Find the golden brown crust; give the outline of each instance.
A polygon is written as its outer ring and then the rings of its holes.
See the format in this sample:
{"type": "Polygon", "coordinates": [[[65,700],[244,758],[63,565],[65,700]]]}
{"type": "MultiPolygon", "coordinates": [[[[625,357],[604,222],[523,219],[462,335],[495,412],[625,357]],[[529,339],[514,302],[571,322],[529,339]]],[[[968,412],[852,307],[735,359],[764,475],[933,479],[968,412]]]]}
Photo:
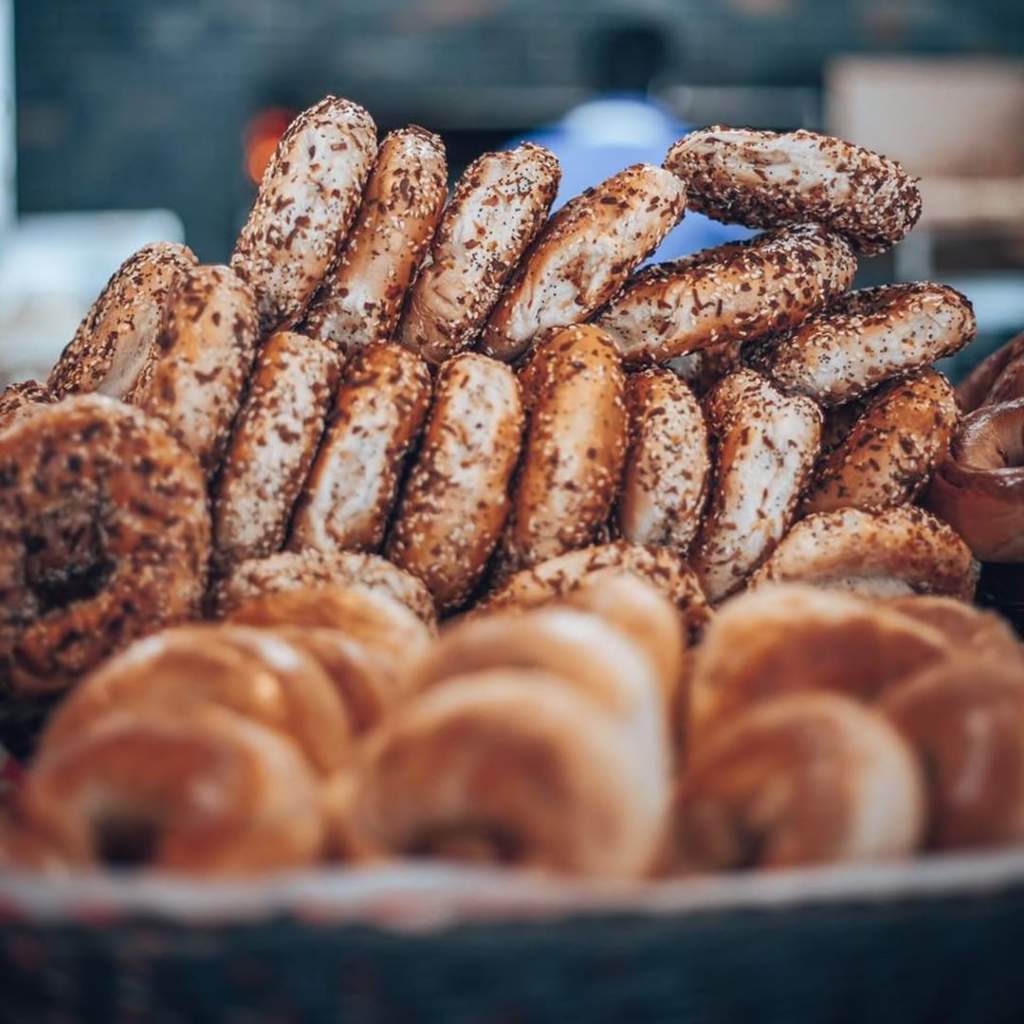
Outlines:
{"type": "Polygon", "coordinates": [[[872,700],[917,672],[956,653],[939,629],[904,615],[885,604],[870,603],[848,594],[822,591],[793,583],[742,594],[723,605],[696,651],[690,678],[690,701],[687,737],[690,751],[700,747],[750,705],[794,691],[825,690],[864,700],[872,700]]]}
{"type": "Polygon", "coordinates": [[[484,154],[467,167],[442,218],[428,256],[412,290],[396,338],[435,365],[471,346],[501,293],[501,289],[544,222],[557,191],[560,174],[557,158],[545,148],[527,142],[508,151],[484,154]]]}
{"type": "Polygon", "coordinates": [[[335,264],[306,315],[303,332],[336,346],[341,352],[353,352],[374,343],[390,339],[397,324],[403,301],[430,243],[447,195],[445,150],[441,138],[415,125],[388,134],[381,144],[362,199],[362,205],[335,264]]]}
{"type": "Polygon", "coordinates": [[[154,344],[160,355],[147,363],[125,400],[164,420],[179,439],[193,452],[208,475],[215,473],[225,449],[256,351],[257,325],[252,293],[228,267],[203,266],[184,272],[167,298],[164,319],[154,344]]]}
{"type": "Polygon", "coordinates": [[[706,399],[705,408],[712,444],[713,477],[707,511],[693,549],[691,562],[710,601],[717,602],[742,586],[747,577],[770,555],[793,521],[799,499],[819,453],[822,416],[817,406],[807,398],[785,396],[763,377],[745,368],[724,379],[706,399]]]}
{"type": "Polygon", "coordinates": [[[296,118],[280,140],[264,174],[257,197],[235,245],[230,265],[255,293],[261,334],[290,328],[299,321],[330,268],[358,210],[364,186],[377,150],[376,129],[370,114],[349,100],[328,96],[296,118]]]}
{"type": "Polygon", "coordinates": [[[316,779],[293,743],[276,732],[210,704],[184,716],[152,709],[115,712],[94,728],[38,759],[27,777],[21,801],[27,819],[76,865],[109,864],[153,868],[196,875],[231,875],[310,864],[319,856],[323,841],[323,822],[316,779]]]}
{"type": "Polygon", "coordinates": [[[61,354],[48,377],[47,386],[59,398],[75,393],[98,391],[116,398],[125,398],[152,361],[160,356],[157,339],[165,314],[167,301],[184,274],[197,266],[197,258],[188,247],[177,243],[157,242],[144,247],[123,262],[81,322],[74,337],[61,354]]]}
{"type": "Polygon", "coordinates": [[[599,706],[554,675],[537,671],[497,669],[448,681],[407,702],[371,739],[354,811],[359,829],[385,850],[400,854],[505,863],[594,877],[641,877],[650,868],[663,822],[666,780],[650,750],[630,741],[616,721],[599,706]]]}
{"type": "Polygon", "coordinates": [[[957,387],[957,397],[962,409],[969,413],[983,405],[991,403],[998,382],[998,401],[1008,401],[1024,397],[1022,374],[1024,370],[1024,332],[1010,340],[978,364],[957,387]]]}
{"type": "Polygon", "coordinates": [[[803,130],[781,133],[716,126],[687,134],[670,148],[664,163],[687,183],[689,207],[718,220],[754,227],[774,227],[787,224],[817,222],[847,236],[864,255],[881,253],[901,240],[915,225],[921,214],[921,196],[917,180],[909,176],[898,162],[834,137],[803,130]]]}
{"type": "Polygon", "coordinates": [[[101,723],[108,715],[131,709],[158,708],[161,712],[190,718],[199,706],[214,703],[293,740],[316,772],[329,776],[345,762],[351,746],[351,731],[346,710],[325,672],[304,650],[265,630],[221,625],[194,625],[165,631],[133,644],[84,679],[51,716],[39,747],[43,754],[54,751],[101,723]]]}
{"type": "Polygon", "coordinates": [[[334,412],[297,504],[289,545],[294,550],[313,548],[324,551],[377,550],[382,544],[408,454],[419,436],[430,403],[431,383],[428,368],[420,357],[393,343],[369,346],[357,356],[337,394],[334,412]]]}
{"type": "Polygon", "coordinates": [[[57,691],[131,640],[197,614],[205,580],[210,531],[204,480],[194,459],[170,435],[163,424],[130,407],[102,396],[82,395],[41,409],[0,434],[0,685],[5,704],[30,695],[57,691]]]}
{"type": "Polygon", "coordinates": [[[273,628],[283,626],[335,630],[362,643],[389,658],[407,663],[419,656],[432,640],[432,630],[406,606],[393,596],[354,585],[321,584],[261,595],[240,605],[229,613],[228,621],[252,626],[273,628]]]}
{"type": "Polygon", "coordinates": [[[424,580],[441,613],[463,605],[480,580],[504,528],[509,509],[509,485],[519,457],[523,423],[523,410],[519,386],[512,371],[504,364],[475,353],[465,353],[445,363],[437,376],[433,406],[420,448],[404,488],[386,552],[394,563],[424,580]]]}
{"type": "Polygon", "coordinates": [[[711,618],[711,612],[695,574],[678,554],[663,548],[653,549],[618,541],[577,550],[546,561],[515,574],[487,596],[477,609],[482,612],[510,607],[524,609],[539,607],[571,594],[597,574],[607,570],[626,572],[650,583],[668,598],[679,610],[687,637],[698,636],[711,618]]]}
{"type": "Polygon", "coordinates": [[[636,267],[651,254],[684,214],[685,191],[679,181],[663,169],[645,164],[635,164],[571,200],[551,218],[523,260],[491,314],[483,334],[482,352],[510,362],[528,350],[535,336],[547,328],[578,323],[609,301],[636,267]]]}
{"type": "Polygon", "coordinates": [[[780,339],[769,341],[754,358],[755,365],[771,376],[782,389],[804,394],[827,406],[848,402],[893,376],[918,370],[963,348],[976,334],[976,321],[970,301],[948,286],[921,282],[866,289],[851,293],[780,339]]]}
{"type": "Polygon", "coordinates": [[[991,562],[1024,562],[1024,398],[995,405],[983,405],[965,417],[954,437],[949,456],[936,470],[925,498],[926,506],[951,525],[964,539],[979,559],[991,562]]]}
{"type": "Polygon", "coordinates": [[[217,482],[213,508],[214,562],[220,572],[246,559],[266,556],[282,549],[292,511],[319,444],[340,368],[336,355],[328,345],[299,334],[279,332],[270,337],[258,355],[217,482]]]}
{"type": "Polygon", "coordinates": [[[812,485],[801,506],[801,514],[829,511],[843,507],[882,508],[913,502],[928,481],[933,471],[946,457],[959,416],[955,394],[947,379],[938,371],[927,369],[884,386],[872,396],[843,439],[819,460],[812,485]]]}
{"type": "Polygon", "coordinates": [[[242,563],[217,584],[212,595],[213,612],[221,618],[244,603],[266,594],[275,594],[297,589],[325,585],[357,586],[387,594],[406,606],[432,630],[436,625],[436,614],[431,596],[422,581],[377,555],[352,552],[323,552],[310,549],[300,552],[283,552],[261,559],[252,559],[242,563]]]}
{"type": "Polygon", "coordinates": [[[909,505],[885,510],[869,511],[849,508],[827,513],[814,513],[795,525],[752,579],[751,586],[790,581],[802,581],[829,589],[849,590],[871,597],[903,596],[914,592],[942,594],[970,600],[977,584],[978,566],[966,544],[954,530],[923,510],[909,505]]]}
{"type": "Polygon", "coordinates": [[[707,429],[700,405],[687,384],[668,369],[649,369],[627,377],[626,401],[630,419],[630,444],[626,459],[617,517],[623,537],[632,543],[671,547],[682,552],[687,551],[699,527],[707,492],[710,469],[707,429]]]}
{"type": "Polygon", "coordinates": [[[524,393],[529,411],[523,458],[513,490],[512,511],[502,548],[502,569],[514,572],[595,542],[607,521],[618,491],[626,448],[628,424],[624,398],[625,379],[617,355],[602,330],[582,324],[554,332],[539,345],[523,373],[524,393]]]}
{"type": "Polygon", "coordinates": [[[716,733],[688,764],[675,796],[666,862],[670,871],[702,871],[780,867],[908,857],[919,845],[924,829],[924,793],[919,771],[908,746],[882,715],[833,693],[801,693],[778,697],[752,707],[716,733]]]}
{"type": "Polygon", "coordinates": [[[915,750],[921,762],[927,784],[929,804],[929,845],[941,848],[1019,844],[1024,837],[1024,674],[1019,663],[1006,664],[973,656],[939,666],[887,695],[881,706],[915,750]]]}
{"type": "Polygon", "coordinates": [[[950,646],[959,653],[989,654],[1004,659],[1019,659],[1024,656],[1024,648],[1008,623],[994,612],[983,610],[961,600],[942,596],[916,594],[892,599],[885,603],[888,607],[938,630],[950,646]]]}
{"type": "Polygon", "coordinates": [[[51,404],[57,400],[56,396],[44,385],[34,380],[29,380],[8,385],[0,395],[0,430],[5,428],[24,416],[30,414],[41,405],[51,404]]]}
{"type": "Polygon", "coordinates": [[[626,362],[663,362],[685,354],[755,341],[775,332],[793,328],[846,292],[852,283],[857,264],[847,242],[840,236],[809,224],[770,232],[749,241],[729,243],[671,262],[652,265],[635,274],[595,320],[608,333],[626,362]]]}

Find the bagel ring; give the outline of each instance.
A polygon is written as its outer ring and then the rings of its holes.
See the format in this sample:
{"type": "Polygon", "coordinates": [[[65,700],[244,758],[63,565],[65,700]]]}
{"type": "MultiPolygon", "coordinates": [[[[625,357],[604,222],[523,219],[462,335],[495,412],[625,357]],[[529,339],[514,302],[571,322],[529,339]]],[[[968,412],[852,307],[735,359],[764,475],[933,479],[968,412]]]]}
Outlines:
{"type": "Polygon", "coordinates": [[[509,485],[519,457],[523,423],[523,410],[518,381],[506,365],[476,353],[464,353],[446,362],[437,374],[433,407],[424,435],[398,505],[386,554],[397,565],[424,580],[441,613],[462,606],[482,577],[503,530],[509,511],[509,485]]]}
{"type": "Polygon", "coordinates": [[[983,405],[991,404],[995,401],[1010,401],[1024,396],[1024,333],[1020,333],[979,363],[957,387],[957,396],[962,409],[969,413],[983,405]]]}
{"type": "Polygon", "coordinates": [[[687,551],[698,529],[707,493],[710,470],[707,428],[700,405],[687,384],[668,369],[649,369],[629,376],[626,385],[626,402],[630,420],[630,446],[626,459],[617,517],[622,536],[631,543],[670,547],[681,552],[687,551]]]}
{"type": "Polygon", "coordinates": [[[810,515],[795,525],[749,582],[752,587],[774,582],[801,581],[829,589],[849,590],[870,597],[897,597],[916,592],[946,595],[970,601],[976,588],[979,568],[968,546],[952,528],[920,508],[905,505],[876,512],[850,508],[810,515]]]}
{"type": "Polygon", "coordinates": [[[116,398],[127,398],[153,360],[161,355],[156,340],[164,321],[167,299],[185,274],[197,265],[198,259],[188,247],[177,243],[157,242],[144,247],[123,262],[85,316],[71,341],[58,358],[48,377],[47,386],[59,398],[75,393],[98,391],[116,398]]]}
{"type": "Polygon", "coordinates": [[[948,458],[936,470],[925,498],[927,507],[951,525],[965,540],[978,558],[987,562],[1024,562],[1024,398],[996,405],[983,405],[965,417],[954,437],[948,458]]]}
{"type": "Polygon", "coordinates": [[[297,504],[288,546],[296,552],[310,547],[328,552],[346,550],[378,550],[382,544],[409,454],[420,434],[431,398],[431,377],[422,358],[394,343],[367,346],[355,357],[338,391],[333,412],[297,504]]]}
{"type": "Polygon", "coordinates": [[[955,394],[947,379],[938,371],[927,369],[888,384],[874,393],[843,438],[818,461],[812,484],[801,505],[801,514],[831,511],[842,507],[886,508],[914,501],[938,466],[947,456],[959,415],[955,394]]]}
{"type": "Polygon", "coordinates": [[[51,404],[57,400],[55,395],[45,386],[34,380],[9,384],[0,395],[0,430],[27,414],[31,413],[41,405],[51,404]]]}
{"type": "Polygon", "coordinates": [[[377,151],[376,127],[368,112],[349,100],[328,96],[298,116],[282,136],[264,174],[255,202],[236,242],[230,266],[254,290],[261,334],[288,329],[298,323],[329,270],[361,203],[363,189],[377,151]]]}
{"type": "Polygon", "coordinates": [[[920,218],[922,203],[918,180],[909,176],[898,162],[839,139],[804,130],[782,133],[717,126],[689,133],[670,147],[664,163],[688,185],[688,207],[720,221],[764,228],[815,221],[845,235],[864,256],[883,252],[904,238],[920,218]]]}
{"type": "Polygon", "coordinates": [[[0,433],[0,711],[0,719],[18,712],[20,702],[59,691],[129,641],[198,614],[206,574],[210,531],[205,482],[193,457],[170,435],[163,424],[122,403],[97,395],[80,395],[45,407],[0,433]]]}
{"type": "Polygon", "coordinates": [[[260,559],[250,559],[240,564],[214,587],[212,597],[213,611],[219,617],[224,617],[241,605],[267,594],[277,594],[304,588],[335,585],[360,587],[372,591],[380,591],[393,598],[410,610],[432,630],[436,627],[436,613],[432,597],[422,581],[377,555],[352,552],[324,552],[311,549],[298,552],[283,552],[260,559]]]}
{"type": "Polygon", "coordinates": [[[708,508],[693,548],[691,562],[710,601],[715,602],[737,590],[784,536],[795,515],[797,504],[819,453],[822,416],[817,406],[807,398],[785,396],[766,378],[744,368],[723,379],[704,402],[713,445],[713,475],[708,508]]]}
{"type": "Polygon", "coordinates": [[[269,338],[258,355],[217,482],[213,506],[214,560],[219,571],[246,559],[270,555],[283,547],[291,514],[319,444],[339,371],[339,362],[334,350],[324,343],[298,334],[280,331],[269,338]]]}
{"type": "Polygon", "coordinates": [[[961,600],[944,596],[915,594],[888,600],[886,606],[940,631],[950,645],[959,652],[973,652],[977,654],[994,654],[1003,659],[1021,659],[1024,655],[1024,647],[1005,619],[991,611],[985,610],[961,600]]]}
{"type": "Polygon", "coordinates": [[[810,224],[770,232],[748,241],[728,243],[675,261],[651,265],[633,276],[594,321],[609,334],[626,363],[663,362],[686,354],[755,341],[775,332],[793,328],[846,292],[852,283],[858,265],[848,244],[841,236],[810,224]]]}
{"type": "Polygon", "coordinates": [[[388,134],[381,144],[355,221],[333,268],[306,315],[302,333],[334,345],[341,353],[349,353],[392,337],[407,292],[434,233],[447,193],[447,167],[442,140],[437,136],[415,125],[388,134]]]}
{"type": "Polygon", "coordinates": [[[753,364],[773,378],[782,389],[804,394],[827,406],[848,402],[893,376],[920,369],[963,348],[976,334],[976,321],[970,301],[950,287],[921,282],[864,289],[848,295],[778,340],[769,340],[753,357],[753,364]]]}

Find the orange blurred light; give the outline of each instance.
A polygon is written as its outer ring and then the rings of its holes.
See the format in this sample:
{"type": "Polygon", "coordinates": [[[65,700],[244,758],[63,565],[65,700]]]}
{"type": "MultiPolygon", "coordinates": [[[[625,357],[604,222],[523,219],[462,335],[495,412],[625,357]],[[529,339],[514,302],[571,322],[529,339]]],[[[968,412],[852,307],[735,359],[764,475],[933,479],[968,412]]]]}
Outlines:
{"type": "Polygon", "coordinates": [[[279,107],[267,107],[251,118],[245,132],[245,167],[247,175],[253,183],[259,184],[279,140],[295,116],[295,112],[287,108],[279,107]]]}

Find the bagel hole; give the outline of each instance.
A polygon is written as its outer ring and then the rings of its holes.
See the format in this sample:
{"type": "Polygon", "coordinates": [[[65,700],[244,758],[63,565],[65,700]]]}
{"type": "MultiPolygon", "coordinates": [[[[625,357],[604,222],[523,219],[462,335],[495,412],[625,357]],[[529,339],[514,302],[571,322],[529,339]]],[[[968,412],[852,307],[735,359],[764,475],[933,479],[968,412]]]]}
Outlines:
{"type": "Polygon", "coordinates": [[[409,856],[453,860],[465,863],[494,864],[514,864],[522,861],[525,851],[521,837],[506,826],[492,822],[462,822],[450,824],[440,824],[421,831],[405,851],[409,856]]]}
{"type": "Polygon", "coordinates": [[[99,512],[92,508],[74,507],[40,519],[34,528],[23,532],[25,559],[24,569],[26,583],[36,600],[40,614],[65,608],[74,603],[91,599],[101,592],[113,572],[114,563],[106,554],[99,512]]]}
{"type": "Polygon", "coordinates": [[[108,811],[97,816],[92,824],[92,844],[97,861],[112,867],[142,867],[152,863],[158,850],[161,828],[160,822],[154,814],[143,811],[130,811],[122,809],[108,811]]]}

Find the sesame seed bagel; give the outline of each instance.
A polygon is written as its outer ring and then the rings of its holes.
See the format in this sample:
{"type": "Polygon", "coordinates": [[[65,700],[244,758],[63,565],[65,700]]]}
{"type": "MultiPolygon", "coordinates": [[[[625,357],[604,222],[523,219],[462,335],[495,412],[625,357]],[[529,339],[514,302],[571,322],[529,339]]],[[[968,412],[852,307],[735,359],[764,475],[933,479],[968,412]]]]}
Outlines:
{"type": "Polygon", "coordinates": [[[688,188],[688,206],[720,221],[767,228],[796,223],[816,222],[845,235],[865,255],[881,253],[904,238],[919,220],[922,206],[919,185],[897,162],[839,139],[804,130],[782,133],[718,126],[689,133],[670,148],[664,165],[680,176],[688,188]]]}

